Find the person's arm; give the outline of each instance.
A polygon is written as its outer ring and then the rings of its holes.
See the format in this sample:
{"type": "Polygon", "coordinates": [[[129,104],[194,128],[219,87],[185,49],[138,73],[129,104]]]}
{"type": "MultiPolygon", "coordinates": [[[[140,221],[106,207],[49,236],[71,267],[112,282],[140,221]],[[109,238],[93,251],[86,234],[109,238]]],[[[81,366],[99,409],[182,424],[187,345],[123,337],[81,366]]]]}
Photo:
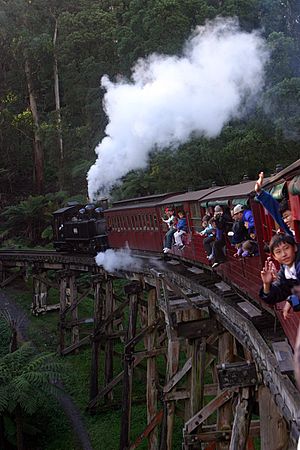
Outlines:
{"type": "Polygon", "coordinates": [[[277,280],[273,283],[274,275],[274,271],[275,267],[270,257],[269,259],[268,257],[261,272],[261,276],[263,285],[259,293],[260,298],[269,304],[273,305],[279,302],[286,300],[291,293],[291,288],[287,283],[285,278],[283,269],[280,270],[277,276],[277,280]]]}
{"type": "Polygon", "coordinates": [[[282,229],[287,233],[291,235],[293,235],[291,231],[284,222],[280,213],[279,207],[280,207],[279,203],[272,197],[272,195],[267,192],[263,190],[262,190],[259,195],[256,196],[257,199],[264,207],[270,214],[280,227],[282,229]]]}
{"type": "Polygon", "coordinates": [[[270,214],[280,227],[282,229],[288,234],[293,235],[291,231],[284,222],[280,213],[280,207],[279,203],[273,198],[271,194],[262,189],[264,174],[263,172],[260,172],[259,177],[255,185],[256,198],[264,207],[270,214]]]}

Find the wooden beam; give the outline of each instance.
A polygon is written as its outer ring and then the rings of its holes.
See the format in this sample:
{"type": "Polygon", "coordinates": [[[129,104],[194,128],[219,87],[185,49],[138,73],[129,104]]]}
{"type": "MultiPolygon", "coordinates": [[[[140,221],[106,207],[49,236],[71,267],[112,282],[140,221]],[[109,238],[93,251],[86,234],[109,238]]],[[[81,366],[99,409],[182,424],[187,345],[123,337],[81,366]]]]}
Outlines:
{"type": "MultiPolygon", "coordinates": [[[[74,274],[73,275],[69,277],[70,302],[71,308],[73,304],[74,305],[75,305],[72,309],[71,315],[72,319],[73,323],[74,322],[78,321],[78,312],[77,297],[77,293],[76,278],[74,274]]],[[[72,344],[76,344],[80,341],[79,328],[79,327],[80,326],[76,325],[72,327],[71,332],[71,342],[72,344]]]]}
{"type": "Polygon", "coordinates": [[[206,346],[206,340],[204,337],[200,339],[196,339],[193,341],[192,356],[191,383],[191,395],[190,399],[191,405],[191,414],[193,415],[203,407],[204,393],[204,380],[205,368],[206,346]]]}
{"type": "MultiPolygon", "coordinates": [[[[160,411],[156,413],[152,420],[148,424],[144,431],[141,433],[133,444],[131,444],[128,450],[132,450],[136,449],[140,445],[144,438],[148,437],[148,441],[150,442],[150,436],[156,428],[161,422],[163,417],[163,412],[161,409],[160,411]]],[[[157,445],[156,447],[154,447],[151,442],[152,447],[148,445],[149,450],[153,450],[157,449],[157,445]]]]}
{"type": "MultiPolygon", "coordinates": [[[[158,396],[157,385],[157,371],[155,355],[147,359],[147,385],[146,389],[147,407],[147,419],[148,425],[144,433],[147,431],[148,443],[148,450],[156,449],[158,445],[158,434],[157,425],[161,422],[163,415],[163,411],[157,412],[157,400],[158,396]],[[152,423],[154,425],[149,428],[152,423]]],[[[156,339],[157,337],[156,326],[152,328],[152,324],[157,323],[156,310],[156,289],[151,289],[148,294],[147,323],[148,323],[147,342],[147,351],[150,352],[155,349],[156,339]]]]}
{"type": "Polygon", "coordinates": [[[285,450],[289,449],[289,437],[286,423],[285,421],[279,412],[277,407],[268,388],[262,385],[258,389],[259,405],[261,430],[260,434],[261,440],[261,450],[268,450],[272,449],[281,450],[285,450]]]}
{"type": "Polygon", "coordinates": [[[187,373],[191,368],[192,366],[192,358],[189,358],[185,363],[183,367],[177,372],[173,375],[164,387],[163,390],[164,393],[167,393],[176,386],[176,385],[187,373]]]}
{"type": "MultiPolygon", "coordinates": [[[[218,349],[219,351],[219,364],[225,363],[229,363],[233,361],[233,351],[234,345],[233,336],[229,332],[225,332],[220,336],[218,349]]],[[[218,410],[218,416],[217,420],[218,426],[218,430],[223,431],[231,428],[232,418],[232,408],[230,403],[228,402],[218,410]]],[[[217,450],[228,450],[229,446],[229,442],[225,441],[217,443],[217,450]]]]}
{"type": "MultiPolygon", "coordinates": [[[[124,450],[129,446],[130,440],[131,407],[132,403],[132,393],[133,371],[133,348],[127,347],[127,353],[124,354],[124,374],[123,381],[122,404],[121,433],[120,431],[120,450],[124,450]]],[[[138,295],[134,293],[129,296],[129,314],[127,338],[127,342],[133,339],[136,333],[136,329],[138,306],[138,295]]]]}
{"type": "Polygon", "coordinates": [[[67,281],[66,277],[61,277],[60,280],[60,318],[59,325],[60,331],[59,346],[60,354],[63,354],[63,352],[65,348],[65,326],[64,328],[65,320],[66,299],[66,295],[67,281]]]}
{"type": "Polygon", "coordinates": [[[10,276],[0,283],[0,287],[2,288],[6,286],[20,276],[25,272],[25,270],[24,268],[20,268],[20,270],[14,273],[10,276]]]}
{"type": "MultiPolygon", "coordinates": [[[[123,380],[124,375],[124,371],[121,371],[112,381],[99,392],[95,398],[91,399],[89,403],[87,408],[89,409],[93,409],[101,399],[102,398],[112,390],[119,382],[123,380]]],[[[146,357],[143,355],[139,355],[134,358],[133,367],[135,367],[146,357]]]]}
{"type": "Polygon", "coordinates": [[[239,391],[238,401],[234,415],[234,420],[232,428],[232,432],[229,450],[246,450],[252,413],[252,411],[255,399],[254,398],[254,388],[247,387],[249,388],[241,388],[239,391]]]}
{"type": "Polygon", "coordinates": [[[90,400],[94,399],[98,395],[99,387],[99,358],[100,344],[98,339],[95,339],[95,331],[99,326],[102,320],[103,312],[103,293],[101,281],[97,282],[95,280],[94,287],[94,330],[92,344],[91,364],[90,383],[90,394],[89,396],[90,400]]]}
{"type": "Polygon", "coordinates": [[[184,322],[180,322],[177,327],[178,331],[178,336],[183,337],[190,339],[198,338],[203,337],[207,337],[211,335],[212,331],[218,332],[219,328],[217,321],[214,319],[203,319],[199,320],[184,322]]]}
{"type": "MultiPolygon", "coordinates": [[[[113,378],[113,339],[107,339],[105,343],[105,360],[104,369],[105,381],[105,385],[108,385],[113,378]]],[[[114,302],[113,289],[112,280],[108,279],[106,282],[105,291],[105,317],[107,318],[112,315],[115,307],[114,302]]],[[[113,321],[110,321],[106,326],[105,333],[108,338],[113,332],[113,321]]],[[[107,395],[107,400],[112,402],[113,398],[113,393],[111,390],[107,395]]]]}
{"type": "MultiPolygon", "coordinates": [[[[196,446],[198,442],[213,442],[225,440],[229,441],[232,434],[232,430],[218,431],[216,429],[216,425],[203,426],[203,431],[197,434],[185,435],[184,439],[184,443],[188,445],[192,445],[196,446]]],[[[260,436],[260,423],[259,419],[254,421],[251,421],[249,429],[249,438],[258,437],[260,436]]],[[[250,439],[248,439],[247,446],[249,446],[250,439]]],[[[235,450],[240,450],[240,448],[236,446],[235,450]]]]}
{"type": "Polygon", "coordinates": [[[198,412],[185,424],[184,431],[186,433],[191,433],[201,424],[212,414],[219,408],[231,399],[233,395],[233,391],[227,389],[223,391],[215,398],[205,406],[198,412]]]}
{"type": "Polygon", "coordinates": [[[198,301],[197,303],[193,303],[193,302],[182,290],[178,285],[174,283],[166,276],[165,275],[164,280],[168,287],[172,289],[177,295],[181,297],[186,301],[190,308],[194,308],[200,310],[204,307],[208,306],[210,302],[208,298],[203,298],[202,304],[198,301]]]}
{"type": "Polygon", "coordinates": [[[97,325],[97,326],[94,333],[96,337],[98,335],[104,332],[106,326],[112,321],[119,317],[119,316],[128,305],[129,301],[129,299],[125,299],[108,317],[103,320],[101,319],[97,325]]]}
{"type": "Polygon", "coordinates": [[[91,334],[87,336],[86,336],[77,342],[73,344],[70,345],[62,350],[61,353],[62,356],[67,356],[65,355],[69,354],[78,349],[84,345],[89,344],[91,341],[92,336],[91,334]]]}

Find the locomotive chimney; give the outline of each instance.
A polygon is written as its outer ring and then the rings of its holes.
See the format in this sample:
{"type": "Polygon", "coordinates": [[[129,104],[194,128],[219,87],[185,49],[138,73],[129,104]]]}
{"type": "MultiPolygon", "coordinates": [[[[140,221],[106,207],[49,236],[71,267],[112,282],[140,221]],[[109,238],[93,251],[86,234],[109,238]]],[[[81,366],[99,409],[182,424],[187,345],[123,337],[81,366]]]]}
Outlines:
{"type": "Polygon", "coordinates": [[[240,183],[241,184],[246,182],[249,181],[249,178],[248,174],[244,174],[242,179],[240,183]]]}

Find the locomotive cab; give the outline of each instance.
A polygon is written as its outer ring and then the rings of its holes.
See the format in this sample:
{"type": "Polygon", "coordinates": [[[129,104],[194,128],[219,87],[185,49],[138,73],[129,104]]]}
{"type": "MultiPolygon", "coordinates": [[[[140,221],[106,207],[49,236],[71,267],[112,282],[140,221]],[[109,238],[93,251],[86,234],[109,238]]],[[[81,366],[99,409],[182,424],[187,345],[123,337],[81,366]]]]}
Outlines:
{"type": "Polygon", "coordinates": [[[57,251],[64,251],[96,254],[97,252],[106,250],[108,247],[107,241],[106,222],[103,215],[103,207],[97,207],[93,204],[89,204],[85,206],[79,205],[66,207],[54,212],[54,219],[53,223],[54,233],[54,246],[57,251]]]}

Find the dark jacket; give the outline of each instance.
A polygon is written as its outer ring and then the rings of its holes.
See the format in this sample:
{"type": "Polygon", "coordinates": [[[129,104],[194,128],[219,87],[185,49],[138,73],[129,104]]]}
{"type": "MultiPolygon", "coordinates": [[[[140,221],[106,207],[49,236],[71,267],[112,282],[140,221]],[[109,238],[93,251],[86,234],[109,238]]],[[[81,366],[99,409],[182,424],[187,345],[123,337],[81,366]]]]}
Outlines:
{"type": "Polygon", "coordinates": [[[225,213],[223,214],[216,214],[215,218],[216,226],[216,240],[219,241],[224,241],[225,237],[224,235],[226,231],[227,221],[227,217],[225,213]]]}
{"type": "Polygon", "coordinates": [[[233,225],[232,230],[234,234],[231,241],[232,244],[238,244],[249,239],[248,231],[247,230],[243,222],[244,221],[235,221],[233,225]]]}
{"type": "Polygon", "coordinates": [[[284,266],[281,266],[278,275],[277,280],[271,284],[270,292],[268,294],[264,294],[262,287],[259,293],[260,297],[267,303],[272,305],[281,302],[285,300],[292,294],[292,290],[293,286],[300,284],[300,245],[298,245],[298,250],[296,254],[295,264],[297,279],[286,279],[284,272],[284,266]]]}

